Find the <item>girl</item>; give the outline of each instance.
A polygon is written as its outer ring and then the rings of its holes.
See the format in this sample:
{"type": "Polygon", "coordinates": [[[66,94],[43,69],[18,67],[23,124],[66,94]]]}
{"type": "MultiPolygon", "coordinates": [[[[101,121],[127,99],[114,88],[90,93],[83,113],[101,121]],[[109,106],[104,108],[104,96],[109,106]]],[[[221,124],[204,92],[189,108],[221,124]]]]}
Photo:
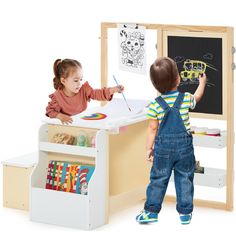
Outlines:
{"type": "Polygon", "coordinates": [[[66,59],[62,60],[58,58],[54,63],[53,69],[55,77],[53,78],[54,88],[57,90],[52,94],[48,96],[52,99],[50,100],[46,109],[46,115],[51,118],[57,118],[64,124],[72,123],[73,121],[71,117],[72,116],[82,112],[87,108],[87,103],[92,99],[101,101],[104,100],[110,101],[112,98],[114,93],[123,91],[124,87],[121,85],[119,88],[118,86],[107,88],[98,89],[94,89],[90,86],[88,82],[82,84],[82,80],[83,76],[82,67],[81,63],[75,60],[71,59],[66,59]]]}

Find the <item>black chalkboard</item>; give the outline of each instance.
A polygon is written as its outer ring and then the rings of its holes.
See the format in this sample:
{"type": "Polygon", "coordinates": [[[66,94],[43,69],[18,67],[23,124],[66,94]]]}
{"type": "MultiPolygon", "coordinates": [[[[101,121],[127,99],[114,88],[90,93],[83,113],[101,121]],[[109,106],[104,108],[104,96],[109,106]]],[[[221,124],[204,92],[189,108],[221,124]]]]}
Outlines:
{"type": "Polygon", "coordinates": [[[204,94],[202,98],[193,111],[199,113],[216,114],[220,115],[223,114],[223,107],[222,70],[222,38],[189,37],[177,36],[168,36],[168,46],[167,50],[168,56],[176,61],[181,78],[181,82],[179,87],[179,91],[184,92],[189,92],[193,94],[196,90],[199,83],[198,79],[198,75],[204,72],[207,76],[207,82],[204,94]]]}

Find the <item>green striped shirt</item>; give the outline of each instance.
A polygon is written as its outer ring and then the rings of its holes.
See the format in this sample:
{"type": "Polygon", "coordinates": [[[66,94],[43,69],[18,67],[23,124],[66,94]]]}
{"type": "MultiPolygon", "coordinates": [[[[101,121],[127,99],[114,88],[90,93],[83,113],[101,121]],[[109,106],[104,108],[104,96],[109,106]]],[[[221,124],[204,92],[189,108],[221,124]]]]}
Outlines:
{"type": "MultiPolygon", "coordinates": [[[[185,126],[187,130],[190,130],[189,111],[189,109],[194,109],[196,104],[196,101],[193,95],[187,92],[184,94],[184,98],[181,106],[179,111],[185,126]]],[[[154,100],[154,101],[150,103],[148,111],[147,116],[149,119],[156,119],[160,122],[158,123],[160,124],[164,116],[164,111],[160,105],[154,100]]],[[[175,91],[171,91],[161,95],[161,96],[167,103],[170,107],[172,107],[179,93],[177,90],[175,91]]]]}

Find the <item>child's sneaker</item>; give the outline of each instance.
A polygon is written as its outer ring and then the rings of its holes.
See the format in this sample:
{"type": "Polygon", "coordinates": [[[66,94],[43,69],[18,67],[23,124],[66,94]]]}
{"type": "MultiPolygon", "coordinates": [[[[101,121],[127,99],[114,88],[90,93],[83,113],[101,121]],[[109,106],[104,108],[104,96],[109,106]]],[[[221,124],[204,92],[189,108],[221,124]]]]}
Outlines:
{"type": "Polygon", "coordinates": [[[189,224],[191,222],[192,214],[179,214],[180,219],[181,223],[181,224],[186,225],[184,224],[189,224]]]}
{"type": "Polygon", "coordinates": [[[150,212],[148,211],[144,210],[136,217],[136,221],[140,223],[148,223],[157,222],[158,220],[158,214],[156,213],[150,212]]]}

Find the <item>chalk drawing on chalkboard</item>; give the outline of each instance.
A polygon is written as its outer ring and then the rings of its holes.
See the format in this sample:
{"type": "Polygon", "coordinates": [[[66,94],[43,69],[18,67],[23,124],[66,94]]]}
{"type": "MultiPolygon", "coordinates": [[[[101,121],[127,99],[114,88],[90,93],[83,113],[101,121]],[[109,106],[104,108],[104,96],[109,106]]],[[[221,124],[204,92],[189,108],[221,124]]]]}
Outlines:
{"type": "MultiPolygon", "coordinates": [[[[190,59],[185,60],[185,58],[181,56],[178,56],[173,59],[178,63],[182,63],[183,61],[183,69],[185,69],[180,72],[180,76],[182,80],[180,85],[188,83],[189,84],[198,84],[199,82],[199,75],[206,73],[206,71],[207,67],[213,70],[217,71],[217,70],[214,66],[210,64],[200,60],[196,60],[190,59]]],[[[204,58],[208,58],[208,59],[213,57],[213,55],[208,53],[204,55],[204,58]]],[[[207,82],[207,85],[210,86],[215,86],[215,84],[207,82]]]]}
{"type": "Polygon", "coordinates": [[[180,72],[180,75],[183,81],[187,81],[189,80],[193,82],[194,81],[198,80],[200,74],[201,74],[205,73],[206,67],[206,63],[205,63],[202,61],[186,59],[188,60],[184,61],[184,65],[183,66],[184,70],[180,72]]]}
{"type": "Polygon", "coordinates": [[[203,55],[203,58],[209,60],[213,60],[214,57],[212,53],[205,53],[207,54],[203,55]]]}
{"type": "Polygon", "coordinates": [[[184,70],[180,72],[180,75],[183,81],[191,80],[192,81],[198,80],[199,76],[200,75],[205,73],[207,67],[211,68],[212,69],[217,71],[217,69],[213,67],[213,66],[209,64],[204,62],[204,61],[197,60],[193,60],[187,59],[188,60],[184,61],[184,65],[183,66],[184,70]]]}
{"type": "Polygon", "coordinates": [[[187,92],[194,94],[200,82],[197,78],[193,80],[189,79],[183,80],[180,75],[182,71],[188,71],[184,67],[184,62],[188,60],[192,62],[190,71],[193,70],[193,62],[200,61],[200,64],[195,64],[195,67],[205,71],[206,77],[206,86],[203,97],[192,112],[195,117],[204,116],[212,118],[211,115],[221,115],[225,116],[226,108],[225,100],[226,94],[226,81],[224,71],[225,65],[223,62],[226,56],[222,56],[225,50],[222,37],[218,37],[218,35],[210,37],[204,33],[194,32],[184,32],[183,34],[178,32],[167,32],[164,36],[164,43],[166,40],[166,44],[163,49],[163,54],[175,60],[178,68],[180,79],[180,83],[177,89],[181,92],[187,92]]]}

